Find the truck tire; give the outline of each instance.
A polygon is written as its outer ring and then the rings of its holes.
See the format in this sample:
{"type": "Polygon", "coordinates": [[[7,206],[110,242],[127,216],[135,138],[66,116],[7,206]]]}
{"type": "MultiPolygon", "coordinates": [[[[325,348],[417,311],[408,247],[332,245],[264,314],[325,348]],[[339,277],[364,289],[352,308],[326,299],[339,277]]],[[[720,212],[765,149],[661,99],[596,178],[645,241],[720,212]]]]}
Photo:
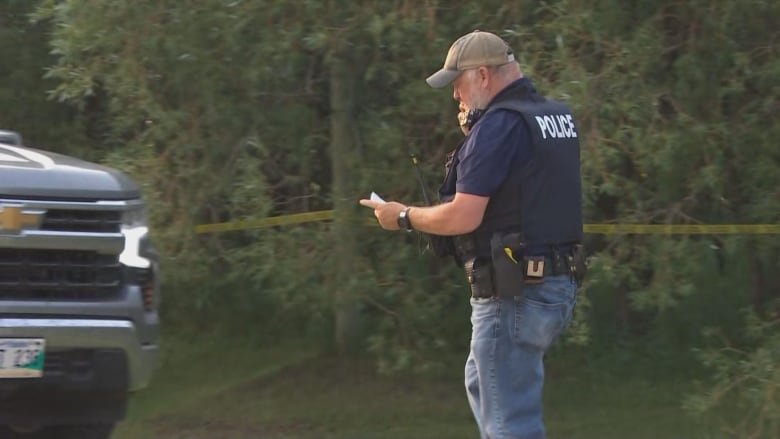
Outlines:
{"type": "Polygon", "coordinates": [[[60,439],[109,439],[114,428],[114,424],[83,424],[46,426],[35,430],[30,430],[13,428],[6,426],[0,426],[0,439],[51,439],[55,438],[60,439]]]}

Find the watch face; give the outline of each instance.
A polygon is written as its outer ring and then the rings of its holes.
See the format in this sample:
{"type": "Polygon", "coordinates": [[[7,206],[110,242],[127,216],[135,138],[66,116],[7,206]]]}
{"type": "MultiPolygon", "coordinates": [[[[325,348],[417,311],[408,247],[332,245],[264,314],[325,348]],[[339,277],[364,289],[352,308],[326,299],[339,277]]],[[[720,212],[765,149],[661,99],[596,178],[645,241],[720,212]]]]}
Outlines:
{"type": "Polygon", "coordinates": [[[408,210],[404,210],[399,213],[398,222],[397,220],[399,227],[403,230],[411,230],[411,228],[407,214],[408,214],[408,210]]]}

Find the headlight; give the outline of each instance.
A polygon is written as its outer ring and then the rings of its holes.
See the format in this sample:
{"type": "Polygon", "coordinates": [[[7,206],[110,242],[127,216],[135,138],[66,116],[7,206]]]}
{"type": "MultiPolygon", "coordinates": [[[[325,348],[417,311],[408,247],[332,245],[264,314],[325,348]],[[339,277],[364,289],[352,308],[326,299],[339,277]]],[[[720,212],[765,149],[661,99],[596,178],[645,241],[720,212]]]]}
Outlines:
{"type": "Polygon", "coordinates": [[[145,210],[142,208],[135,208],[133,209],[122,212],[122,228],[146,227],[147,223],[145,210]]]}
{"type": "Polygon", "coordinates": [[[125,240],[124,251],[120,254],[119,261],[126,266],[138,268],[149,268],[151,265],[151,261],[141,255],[141,245],[142,241],[148,241],[148,234],[149,230],[146,221],[144,209],[133,209],[123,213],[122,218],[121,232],[124,236],[125,240]]]}

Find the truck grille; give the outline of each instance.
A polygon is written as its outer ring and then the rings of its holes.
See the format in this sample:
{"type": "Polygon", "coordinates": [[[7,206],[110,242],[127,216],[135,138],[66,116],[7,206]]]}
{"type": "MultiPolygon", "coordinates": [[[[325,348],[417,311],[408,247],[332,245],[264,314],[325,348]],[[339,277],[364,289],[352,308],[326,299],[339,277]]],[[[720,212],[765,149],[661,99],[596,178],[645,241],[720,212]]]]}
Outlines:
{"type": "Polygon", "coordinates": [[[40,229],[48,231],[84,232],[97,233],[119,233],[121,225],[121,211],[113,211],[79,210],[54,209],[50,209],[46,213],[40,229]]]}
{"type": "Polygon", "coordinates": [[[90,251],[62,250],[0,249],[0,299],[19,300],[107,300],[117,298],[121,291],[122,272],[117,255],[108,255],[90,251]]]}
{"type": "Polygon", "coordinates": [[[61,351],[54,350],[46,352],[44,359],[44,374],[46,377],[71,375],[69,376],[79,376],[83,377],[89,375],[93,369],[93,363],[94,351],[86,349],[72,349],[61,351]]]}

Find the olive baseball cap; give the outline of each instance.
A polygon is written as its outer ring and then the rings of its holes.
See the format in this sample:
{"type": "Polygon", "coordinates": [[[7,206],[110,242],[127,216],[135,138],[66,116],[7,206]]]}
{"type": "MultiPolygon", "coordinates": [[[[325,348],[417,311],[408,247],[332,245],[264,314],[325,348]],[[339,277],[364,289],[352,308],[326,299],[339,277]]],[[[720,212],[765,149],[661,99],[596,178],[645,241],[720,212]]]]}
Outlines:
{"type": "Polygon", "coordinates": [[[449,50],[443,66],[440,70],[428,77],[426,81],[432,88],[441,88],[446,86],[456,79],[463,71],[483,66],[489,67],[503,65],[515,61],[512,49],[503,39],[492,33],[477,30],[461,37],[454,42],[449,50]]]}

